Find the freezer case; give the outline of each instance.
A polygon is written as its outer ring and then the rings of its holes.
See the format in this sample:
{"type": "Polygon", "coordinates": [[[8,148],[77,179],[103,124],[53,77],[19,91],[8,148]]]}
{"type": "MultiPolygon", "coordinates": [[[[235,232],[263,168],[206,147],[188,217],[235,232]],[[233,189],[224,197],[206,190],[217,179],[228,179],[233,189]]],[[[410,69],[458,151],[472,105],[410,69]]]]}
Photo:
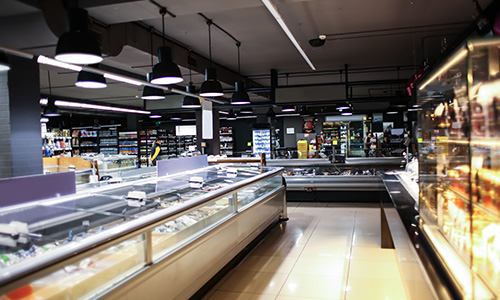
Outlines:
{"type": "Polygon", "coordinates": [[[0,295],[0,299],[83,299],[104,297],[110,299],[185,299],[189,298],[261,233],[268,227],[287,216],[281,168],[242,166],[231,166],[213,166],[164,177],[147,179],[97,189],[89,193],[83,193],[0,209],[0,295]]]}
{"type": "Polygon", "coordinates": [[[453,298],[474,299],[495,299],[500,297],[500,72],[500,39],[469,40],[461,47],[438,69],[422,80],[418,87],[418,104],[423,108],[419,113],[419,131],[418,135],[420,179],[420,226],[424,240],[428,243],[441,271],[448,282],[449,292],[453,298]]]}

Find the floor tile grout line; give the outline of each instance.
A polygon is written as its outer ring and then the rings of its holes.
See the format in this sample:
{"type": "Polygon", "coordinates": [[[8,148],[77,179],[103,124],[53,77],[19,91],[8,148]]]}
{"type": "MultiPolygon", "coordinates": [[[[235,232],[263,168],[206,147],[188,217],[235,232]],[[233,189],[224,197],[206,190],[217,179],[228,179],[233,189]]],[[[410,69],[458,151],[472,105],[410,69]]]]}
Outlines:
{"type": "Polygon", "coordinates": [[[351,235],[350,252],[349,250],[348,265],[347,272],[346,281],[344,289],[344,300],[347,300],[347,292],[349,281],[350,270],[352,258],[353,245],[355,228],[356,226],[357,210],[355,210],[353,223],[353,230],[351,235]]]}

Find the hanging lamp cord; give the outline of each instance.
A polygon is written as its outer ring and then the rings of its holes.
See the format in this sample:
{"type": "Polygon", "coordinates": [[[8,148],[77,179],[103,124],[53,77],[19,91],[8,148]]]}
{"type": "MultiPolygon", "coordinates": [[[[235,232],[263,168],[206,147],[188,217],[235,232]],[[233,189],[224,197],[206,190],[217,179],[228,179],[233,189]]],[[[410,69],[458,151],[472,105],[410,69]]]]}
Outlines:
{"type": "Polygon", "coordinates": [[[51,87],[51,81],[50,72],[48,69],[47,73],[48,71],[48,76],[49,90],[49,95],[52,96],[51,87]]]}
{"type": "Polygon", "coordinates": [[[150,38],[151,36],[150,43],[150,52],[151,66],[153,69],[154,64],[153,59],[153,37],[154,29],[152,26],[150,29],[150,38]]]}
{"type": "Polygon", "coordinates": [[[210,66],[212,69],[213,65],[212,62],[211,45],[211,30],[212,20],[207,20],[208,29],[209,39],[209,54],[210,66]]]}
{"type": "Polygon", "coordinates": [[[191,56],[191,51],[189,51],[188,56],[189,73],[189,79],[190,77],[189,85],[191,86],[193,84],[192,79],[192,70],[190,62],[191,56]]]}
{"type": "Polygon", "coordinates": [[[166,8],[161,6],[160,11],[159,11],[162,17],[162,34],[163,46],[165,46],[165,15],[167,12],[166,8]]]}
{"type": "Polygon", "coordinates": [[[241,42],[237,42],[236,44],[238,52],[238,72],[241,76],[240,63],[240,50],[241,42]]]}

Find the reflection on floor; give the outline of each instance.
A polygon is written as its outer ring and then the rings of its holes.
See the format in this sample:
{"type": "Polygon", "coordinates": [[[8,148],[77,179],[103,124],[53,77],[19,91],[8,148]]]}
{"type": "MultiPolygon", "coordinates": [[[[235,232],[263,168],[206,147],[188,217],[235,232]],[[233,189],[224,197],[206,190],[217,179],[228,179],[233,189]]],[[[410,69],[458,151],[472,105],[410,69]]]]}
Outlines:
{"type": "Polygon", "coordinates": [[[341,299],[400,300],[407,299],[397,262],[395,250],[380,249],[380,209],[377,205],[369,204],[307,203],[289,203],[288,212],[290,220],[279,225],[235,268],[228,273],[204,298],[204,300],[246,300],[255,299],[272,300],[341,299]]]}

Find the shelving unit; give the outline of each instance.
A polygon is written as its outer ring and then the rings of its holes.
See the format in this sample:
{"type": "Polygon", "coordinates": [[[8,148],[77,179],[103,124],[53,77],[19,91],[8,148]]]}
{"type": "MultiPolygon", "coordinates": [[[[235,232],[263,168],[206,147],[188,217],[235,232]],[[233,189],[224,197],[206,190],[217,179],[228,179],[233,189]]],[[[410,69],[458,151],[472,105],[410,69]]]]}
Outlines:
{"type": "Polygon", "coordinates": [[[140,167],[147,167],[148,159],[153,142],[158,139],[162,140],[161,148],[162,150],[162,159],[165,159],[179,157],[184,152],[188,151],[190,146],[196,145],[196,136],[177,136],[165,129],[148,129],[139,131],[139,155],[140,167]]]}
{"type": "Polygon", "coordinates": [[[119,139],[119,154],[123,154],[136,155],[139,159],[138,152],[138,136],[137,131],[129,131],[127,132],[119,132],[118,141],[119,139]]]}
{"type": "Polygon", "coordinates": [[[219,132],[220,136],[220,154],[223,155],[229,156],[233,156],[233,149],[234,145],[233,136],[233,131],[232,127],[221,127],[219,132]]]}
{"type": "Polygon", "coordinates": [[[73,129],[71,135],[72,145],[73,143],[72,152],[73,156],[78,156],[85,153],[98,153],[115,155],[119,153],[118,132],[118,126],[114,127],[108,127],[100,129],[73,129]]]}
{"type": "Polygon", "coordinates": [[[72,143],[69,129],[52,129],[51,131],[44,134],[43,139],[43,143],[42,150],[43,156],[51,156],[60,155],[62,156],[71,155],[72,147],[72,143]]]}

